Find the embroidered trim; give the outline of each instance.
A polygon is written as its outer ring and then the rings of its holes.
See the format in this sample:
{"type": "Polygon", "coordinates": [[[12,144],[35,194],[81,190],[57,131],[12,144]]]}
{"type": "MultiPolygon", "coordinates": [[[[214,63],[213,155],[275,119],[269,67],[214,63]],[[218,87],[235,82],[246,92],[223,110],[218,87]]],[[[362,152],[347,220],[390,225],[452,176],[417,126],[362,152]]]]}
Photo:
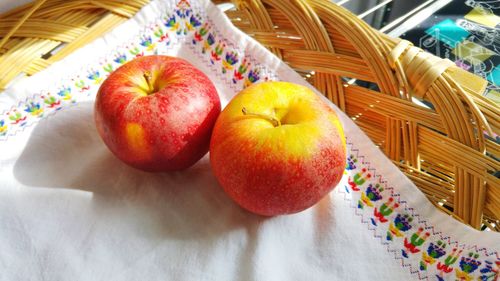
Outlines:
{"type": "Polygon", "coordinates": [[[5,140],[57,111],[84,100],[90,100],[97,92],[100,85],[109,74],[123,64],[137,57],[156,54],[164,54],[174,46],[181,44],[190,48],[205,62],[209,62],[217,77],[228,84],[230,88],[237,92],[241,89],[259,81],[276,80],[279,79],[264,66],[251,57],[246,55],[225,38],[221,36],[222,32],[211,22],[203,12],[194,13],[202,9],[194,9],[188,1],[181,0],[172,13],[165,13],[151,23],[132,41],[100,59],[98,65],[87,68],[84,76],[78,75],[65,81],[57,90],[48,90],[38,93],[14,106],[9,110],[0,114],[0,140],[5,140]]]}
{"type": "Polygon", "coordinates": [[[467,245],[455,240],[428,224],[424,218],[420,217],[416,210],[408,205],[395,190],[377,171],[370,163],[368,159],[355,149],[353,143],[348,143],[348,150],[350,154],[347,160],[345,175],[347,177],[344,189],[337,187],[339,192],[344,194],[346,200],[350,201],[355,213],[368,228],[381,243],[387,247],[387,251],[394,254],[394,258],[401,261],[401,265],[408,268],[411,274],[416,274],[420,280],[498,280],[500,265],[500,258],[498,252],[480,248],[476,245],[467,245]]]}

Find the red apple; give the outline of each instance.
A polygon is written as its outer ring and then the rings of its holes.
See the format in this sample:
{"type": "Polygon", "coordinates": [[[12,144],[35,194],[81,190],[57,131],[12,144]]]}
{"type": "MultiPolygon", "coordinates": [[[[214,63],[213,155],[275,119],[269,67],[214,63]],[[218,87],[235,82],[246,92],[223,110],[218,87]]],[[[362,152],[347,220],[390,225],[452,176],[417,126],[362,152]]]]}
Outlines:
{"type": "Polygon", "coordinates": [[[220,110],[220,101],[216,89],[208,77],[198,69],[183,59],[165,56],[156,55],[137,58],[113,71],[99,89],[95,103],[95,120],[98,132],[109,149],[122,161],[136,168],[148,171],[168,171],[184,169],[191,166],[207,153],[212,129],[220,110]]]}
{"type": "Polygon", "coordinates": [[[257,214],[268,216],[294,213],[307,209],[316,203],[333,189],[342,177],[346,162],[346,149],[344,133],[341,124],[334,111],[310,89],[299,85],[283,82],[268,82],[253,85],[235,96],[219,116],[213,131],[210,149],[210,162],[215,175],[225,192],[242,207],[257,214]]]}

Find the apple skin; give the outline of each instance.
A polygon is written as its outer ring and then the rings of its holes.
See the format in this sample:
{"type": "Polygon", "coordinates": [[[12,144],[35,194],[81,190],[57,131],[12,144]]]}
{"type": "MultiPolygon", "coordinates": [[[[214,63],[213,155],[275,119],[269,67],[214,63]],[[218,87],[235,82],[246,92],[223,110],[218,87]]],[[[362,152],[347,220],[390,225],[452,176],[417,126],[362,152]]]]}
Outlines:
{"type": "Polygon", "coordinates": [[[220,101],[216,88],[205,74],[183,59],[166,56],[155,55],[137,58],[123,65],[110,74],[100,87],[95,102],[95,122],[99,133],[104,142],[114,155],[124,162],[138,169],[155,172],[181,170],[190,167],[208,152],[212,129],[221,110],[220,101]]]}
{"type": "Polygon", "coordinates": [[[253,85],[237,94],[219,116],[213,130],[210,148],[210,161],[215,176],[226,193],[244,209],[263,216],[271,216],[295,213],[311,207],[326,195],[339,183],[346,165],[346,149],[344,133],[340,122],[335,112],[310,89],[296,84],[284,82],[266,82],[253,85]],[[281,125],[275,126],[272,121],[256,114],[271,116],[281,121],[281,125]],[[241,112],[244,107],[248,114],[241,112]]]}

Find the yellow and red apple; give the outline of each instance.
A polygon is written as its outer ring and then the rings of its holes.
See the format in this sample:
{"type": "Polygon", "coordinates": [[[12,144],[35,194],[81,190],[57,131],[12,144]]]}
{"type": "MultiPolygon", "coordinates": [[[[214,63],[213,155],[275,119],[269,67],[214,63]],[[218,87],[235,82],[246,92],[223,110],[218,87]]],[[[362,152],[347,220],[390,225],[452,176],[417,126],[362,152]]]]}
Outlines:
{"type": "Polygon", "coordinates": [[[184,169],[192,165],[208,152],[211,133],[220,110],[220,101],[215,87],[205,74],[185,60],[172,57],[155,55],[137,58],[114,71],[103,83],[98,92],[95,103],[95,119],[98,132],[111,151],[124,162],[136,168],[148,171],[168,171],[184,169]]]}
{"type": "Polygon", "coordinates": [[[311,207],[332,190],[338,183],[342,177],[346,159],[346,149],[344,133],[340,122],[335,112],[322,100],[308,88],[296,84],[284,82],[265,82],[248,87],[235,96],[219,116],[213,130],[210,148],[210,162],[215,175],[225,192],[236,202],[245,209],[261,215],[270,216],[295,213],[311,207]]]}

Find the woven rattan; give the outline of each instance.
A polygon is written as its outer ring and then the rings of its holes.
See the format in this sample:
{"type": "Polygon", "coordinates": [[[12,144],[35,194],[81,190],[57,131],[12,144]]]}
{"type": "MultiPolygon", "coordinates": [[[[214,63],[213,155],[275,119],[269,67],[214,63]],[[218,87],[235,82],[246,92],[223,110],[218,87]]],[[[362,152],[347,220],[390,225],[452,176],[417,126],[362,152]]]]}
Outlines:
{"type": "Polygon", "coordinates": [[[149,2],[148,0],[129,0],[125,1],[117,0],[77,0],[73,1],[59,0],[39,0],[29,4],[25,5],[0,15],[0,90],[6,87],[9,82],[22,73],[30,75],[42,70],[54,62],[63,58],[77,49],[92,41],[132,16],[143,6],[149,2]],[[51,55],[56,48],[58,53],[51,55]]]}

